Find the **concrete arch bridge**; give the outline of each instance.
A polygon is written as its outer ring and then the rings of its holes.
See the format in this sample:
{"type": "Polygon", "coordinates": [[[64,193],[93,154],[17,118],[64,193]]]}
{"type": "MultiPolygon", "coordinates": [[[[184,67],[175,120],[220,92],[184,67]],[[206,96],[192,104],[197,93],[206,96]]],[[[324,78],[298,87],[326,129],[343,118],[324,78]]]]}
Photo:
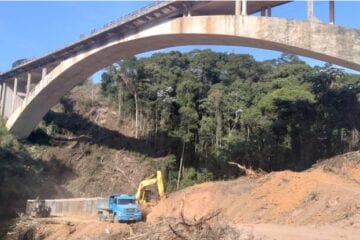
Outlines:
{"type": "Polygon", "coordinates": [[[334,5],[331,0],[329,5],[330,15],[330,23],[322,23],[316,20],[313,14],[313,7],[312,0],[308,0],[308,20],[303,21],[271,17],[271,8],[289,1],[237,1],[207,1],[203,2],[175,1],[156,3],[148,7],[116,21],[68,46],[44,56],[27,62],[0,75],[1,96],[0,109],[1,116],[7,119],[6,125],[10,132],[18,138],[26,138],[52,106],[59,102],[61,97],[92,74],[118,60],[128,58],[139,53],[174,46],[203,44],[210,45],[225,45],[246,46],[280,51],[309,57],[325,61],[356,70],[360,70],[360,30],[341,27],[334,24],[334,5]],[[250,15],[259,12],[260,16],[250,15]]]}

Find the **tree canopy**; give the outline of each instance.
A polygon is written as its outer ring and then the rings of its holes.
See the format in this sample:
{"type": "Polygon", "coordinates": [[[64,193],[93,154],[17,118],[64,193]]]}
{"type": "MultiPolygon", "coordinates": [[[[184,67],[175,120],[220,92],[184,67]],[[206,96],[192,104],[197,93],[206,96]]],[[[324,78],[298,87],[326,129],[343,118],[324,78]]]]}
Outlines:
{"type": "Polygon", "coordinates": [[[284,54],[276,60],[258,62],[251,55],[219,53],[209,50],[196,50],[185,53],[174,51],[167,53],[158,53],[146,58],[125,60],[110,66],[102,76],[102,93],[120,107],[119,121],[127,120],[136,121],[137,137],[152,139],[156,148],[164,148],[161,139],[172,139],[176,144],[170,148],[169,153],[175,154],[176,160],[169,165],[169,171],[175,172],[182,155],[184,161],[183,186],[190,179],[197,181],[210,178],[220,178],[236,176],[238,172],[226,163],[232,161],[269,171],[284,169],[302,170],[307,168],[319,159],[348,151],[359,149],[360,106],[358,99],[360,91],[360,76],[346,73],[329,65],[321,67],[311,67],[294,55],[284,54]],[[184,154],[181,154],[181,143],[186,144],[184,154]]]}

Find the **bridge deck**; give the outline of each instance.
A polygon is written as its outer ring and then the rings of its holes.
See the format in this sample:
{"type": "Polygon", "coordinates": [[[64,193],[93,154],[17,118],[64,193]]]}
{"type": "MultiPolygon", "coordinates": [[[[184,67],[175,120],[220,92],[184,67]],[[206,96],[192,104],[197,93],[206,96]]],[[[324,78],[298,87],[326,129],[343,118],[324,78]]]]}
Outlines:
{"type": "MultiPolygon", "coordinates": [[[[79,52],[87,50],[95,44],[100,44],[115,38],[118,38],[131,33],[142,29],[148,26],[164,20],[177,17],[182,16],[185,10],[188,8],[193,16],[202,15],[233,15],[235,11],[235,1],[181,1],[175,0],[169,1],[156,2],[107,24],[101,29],[97,31],[93,30],[89,36],[83,37],[76,41],[61,49],[56,50],[45,55],[31,60],[6,72],[0,74],[0,82],[16,77],[20,83],[27,81],[27,73],[31,71],[33,84],[41,80],[42,68],[46,67],[48,73],[61,61],[79,53],[79,52]]],[[[289,2],[291,1],[271,1],[249,1],[247,10],[248,14],[253,14],[266,7],[272,7],[289,2]]]]}

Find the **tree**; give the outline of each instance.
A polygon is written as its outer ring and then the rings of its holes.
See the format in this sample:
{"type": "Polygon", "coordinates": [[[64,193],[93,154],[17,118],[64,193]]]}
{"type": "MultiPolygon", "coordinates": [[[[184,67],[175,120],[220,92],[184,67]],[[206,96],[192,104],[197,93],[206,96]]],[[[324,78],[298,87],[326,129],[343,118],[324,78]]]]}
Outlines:
{"type": "Polygon", "coordinates": [[[139,126],[139,90],[142,84],[143,76],[143,70],[144,72],[143,66],[135,57],[131,58],[132,59],[122,61],[120,67],[120,77],[129,92],[133,95],[135,104],[135,137],[138,138],[139,126]]]}
{"type": "Polygon", "coordinates": [[[140,132],[143,137],[156,146],[155,150],[176,155],[175,159],[168,168],[173,179],[173,187],[180,186],[212,176],[219,178],[235,177],[238,173],[229,168],[227,162],[234,161],[245,165],[270,171],[284,169],[302,170],[310,166],[318,159],[360,148],[360,109],[358,100],[360,76],[353,74],[346,74],[329,65],[322,67],[311,67],[294,55],[284,54],[276,59],[260,62],[249,55],[230,53],[219,53],[209,50],[196,50],[186,53],[174,51],[166,53],[157,53],[149,57],[139,59],[133,58],[125,60],[106,69],[102,77],[102,93],[117,105],[119,116],[130,113],[132,122],[135,122],[136,138],[140,132]]]}
{"type": "Polygon", "coordinates": [[[208,94],[209,101],[213,104],[215,108],[216,118],[216,146],[217,156],[218,154],[219,149],[221,146],[222,132],[222,121],[223,119],[221,107],[224,94],[223,86],[220,84],[216,84],[214,85],[213,85],[208,94]]]}
{"type": "Polygon", "coordinates": [[[19,59],[12,63],[12,68],[14,68],[23,64],[29,60],[26,58],[23,59],[19,59]]]}

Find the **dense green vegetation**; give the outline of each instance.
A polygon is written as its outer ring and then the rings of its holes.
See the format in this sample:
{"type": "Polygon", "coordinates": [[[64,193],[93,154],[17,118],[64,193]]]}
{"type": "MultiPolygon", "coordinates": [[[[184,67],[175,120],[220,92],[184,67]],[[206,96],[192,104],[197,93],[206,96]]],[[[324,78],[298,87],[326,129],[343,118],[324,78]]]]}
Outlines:
{"type": "Polygon", "coordinates": [[[22,144],[16,140],[14,136],[9,133],[5,127],[4,121],[0,120],[0,204],[0,240],[3,236],[3,220],[15,217],[21,212],[25,211],[25,205],[26,199],[35,198],[38,196],[46,198],[46,197],[55,196],[56,192],[55,184],[54,173],[57,169],[61,169],[62,165],[57,162],[45,162],[41,159],[33,158],[22,144]]]}
{"type": "Polygon", "coordinates": [[[0,118],[0,157],[2,153],[6,148],[6,150],[10,150],[11,149],[15,151],[19,151],[21,147],[20,145],[15,138],[15,137],[8,132],[5,126],[5,121],[0,118]]]}
{"type": "Polygon", "coordinates": [[[176,179],[176,174],[183,159],[184,168],[182,184],[212,178],[221,178],[235,176],[239,171],[228,165],[229,160],[268,171],[284,169],[302,170],[311,166],[316,160],[359,148],[359,126],[360,108],[358,97],[360,90],[359,75],[350,75],[328,65],[312,68],[293,55],[283,54],[280,58],[269,61],[259,62],[249,55],[217,53],[210,50],[195,50],[188,53],[174,52],[155,54],[151,57],[138,59],[134,58],[111,65],[102,76],[102,92],[117,106],[119,122],[130,119],[137,130],[135,136],[153,140],[155,148],[161,148],[165,138],[176,143],[169,153],[175,154],[177,160],[168,166],[171,179],[176,179]]]}
{"type": "MultiPolygon", "coordinates": [[[[36,176],[33,174],[29,174],[32,169],[28,166],[28,162],[25,151],[21,144],[6,130],[4,122],[0,118],[0,190],[0,221],[10,216],[14,216],[16,211],[18,210],[18,206],[22,205],[25,198],[31,194],[30,184],[34,183],[36,176]]],[[[2,235],[1,227],[0,229],[0,239],[2,235]]]]}
{"type": "Polygon", "coordinates": [[[19,59],[12,63],[12,68],[15,68],[23,64],[29,60],[27,59],[23,58],[25,59],[19,59]]]}

